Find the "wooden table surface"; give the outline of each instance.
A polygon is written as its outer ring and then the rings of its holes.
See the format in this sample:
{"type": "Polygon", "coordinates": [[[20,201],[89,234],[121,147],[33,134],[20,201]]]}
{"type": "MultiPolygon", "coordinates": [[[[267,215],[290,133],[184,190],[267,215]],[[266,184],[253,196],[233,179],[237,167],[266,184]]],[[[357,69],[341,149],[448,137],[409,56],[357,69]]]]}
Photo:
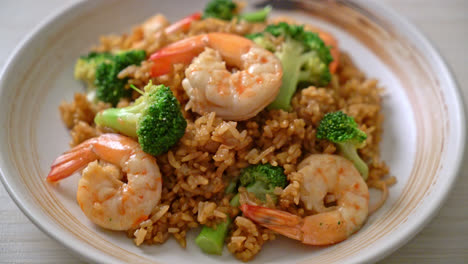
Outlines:
{"type": "MultiPolygon", "coordinates": [[[[457,183],[445,204],[437,215],[413,240],[380,262],[382,263],[468,263],[468,161],[466,157],[457,183]]],[[[468,0],[384,0],[386,4],[405,16],[420,28],[433,42],[451,67],[460,85],[465,102],[468,102],[468,48],[468,0]]],[[[79,259],[71,254],[66,248],[43,233],[24,216],[11,199],[0,183],[0,263],[82,263],[79,259]]],[[[74,0],[46,0],[40,1],[28,0],[0,0],[0,67],[3,67],[7,58],[23,37],[39,22],[56,10],[74,0]]]]}

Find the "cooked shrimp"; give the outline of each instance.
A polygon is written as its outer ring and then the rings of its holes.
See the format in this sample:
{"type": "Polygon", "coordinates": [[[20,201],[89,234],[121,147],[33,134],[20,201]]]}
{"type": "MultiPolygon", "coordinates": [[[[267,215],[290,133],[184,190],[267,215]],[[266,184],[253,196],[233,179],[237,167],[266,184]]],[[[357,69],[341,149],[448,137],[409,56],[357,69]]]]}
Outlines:
{"type": "Polygon", "coordinates": [[[240,208],[246,216],[258,223],[283,235],[310,245],[328,245],[340,242],[346,239],[360,228],[368,217],[369,194],[367,186],[360,174],[351,162],[337,155],[316,154],[310,156],[298,165],[299,172],[304,178],[301,186],[300,197],[306,209],[318,212],[318,214],[302,217],[279,210],[244,204],[240,208]],[[336,206],[327,208],[324,204],[324,198],[330,193],[336,197],[336,206]]]}
{"type": "Polygon", "coordinates": [[[197,12],[182,19],[172,24],[171,25],[164,15],[158,14],[148,19],[143,23],[141,27],[143,32],[144,39],[140,41],[133,43],[132,48],[135,49],[143,49],[145,45],[145,42],[161,38],[163,33],[167,35],[182,32],[186,32],[189,30],[192,23],[193,22],[201,19],[201,13],[197,12]]]}
{"type": "Polygon", "coordinates": [[[162,186],[162,177],[158,166],[154,157],[142,151],[138,143],[127,137],[116,134],[104,134],[99,137],[90,139],[80,144],[57,158],[51,166],[51,170],[46,179],[50,182],[55,182],[71,175],[76,171],[88,165],[79,181],[77,193],[77,200],[85,215],[94,223],[104,228],[114,230],[126,230],[137,227],[139,223],[147,219],[152,210],[160,201],[162,186]],[[99,159],[121,167],[122,173],[116,172],[113,166],[99,167],[96,162],[90,163],[99,159]],[[127,178],[127,184],[121,181],[124,172],[127,178]]]}
{"type": "Polygon", "coordinates": [[[173,64],[178,63],[191,64],[185,71],[186,78],[181,82],[190,99],[186,107],[198,113],[203,114],[209,112],[215,112],[217,116],[230,120],[244,120],[254,116],[274,100],[279,91],[282,80],[282,71],[281,62],[270,52],[258,46],[248,39],[236,35],[223,33],[208,33],[185,39],[170,45],[155,53],[151,58],[154,62],[152,76],[158,76],[169,72],[173,64]],[[226,64],[235,67],[237,71],[231,72],[226,68],[226,64]]]}
{"type": "Polygon", "coordinates": [[[166,34],[170,34],[178,32],[185,32],[189,30],[192,23],[193,22],[201,19],[201,14],[200,12],[196,12],[172,24],[166,28],[165,27],[165,32],[166,34]]]}
{"type": "Polygon", "coordinates": [[[145,21],[142,25],[142,27],[145,38],[155,34],[163,29],[168,27],[170,23],[169,22],[164,15],[160,14],[151,17],[145,21]]]}
{"type": "MultiPolygon", "coordinates": [[[[335,73],[338,67],[340,58],[340,53],[338,45],[338,42],[334,36],[327,32],[317,27],[308,24],[304,24],[304,28],[305,30],[317,33],[324,43],[330,48],[330,52],[334,60],[329,64],[329,69],[331,73],[335,73]]],[[[285,22],[289,24],[294,24],[299,25],[300,23],[293,19],[289,17],[283,16],[270,19],[269,23],[274,24],[281,22],[285,22]]]]}
{"type": "Polygon", "coordinates": [[[181,31],[185,32],[189,29],[192,22],[201,19],[201,12],[196,12],[172,24],[171,25],[164,15],[158,14],[146,20],[142,25],[143,32],[145,37],[156,34],[164,29],[165,34],[170,34],[175,33],[181,31]]]}

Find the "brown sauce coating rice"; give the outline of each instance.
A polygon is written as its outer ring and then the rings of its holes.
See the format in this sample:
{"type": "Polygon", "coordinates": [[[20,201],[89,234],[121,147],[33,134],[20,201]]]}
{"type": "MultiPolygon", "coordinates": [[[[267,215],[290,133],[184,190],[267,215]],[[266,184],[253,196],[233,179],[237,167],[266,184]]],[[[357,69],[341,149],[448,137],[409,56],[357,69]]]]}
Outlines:
{"type": "MultiPolygon", "coordinates": [[[[279,188],[275,192],[280,198],[276,208],[304,216],[304,210],[298,206],[301,177],[296,172],[296,165],[309,153],[337,153],[334,144],[315,139],[316,127],[325,113],[340,110],[355,118],[360,128],[368,134],[365,147],[359,150],[361,156],[369,165],[368,186],[384,189],[396,181],[393,177],[382,180],[389,172],[387,165],[380,158],[379,142],[381,141],[383,120],[381,94],[383,90],[375,79],[368,79],[352,62],[348,54],[342,53],[339,67],[329,86],[321,88],[312,86],[298,91],[292,100],[293,109],[290,113],[279,110],[264,110],[252,119],[240,122],[224,121],[213,113],[201,115],[183,110],[188,124],[185,135],[169,152],[156,158],[163,176],[163,188],[161,201],[153,211],[149,219],[140,224],[140,228],[127,231],[128,237],[134,239],[136,244],[161,244],[172,236],[185,248],[187,231],[202,224],[212,226],[229,217],[234,217],[239,214],[239,209],[229,206],[231,196],[223,194],[228,180],[250,164],[269,163],[283,167],[290,183],[284,190],[279,188]]],[[[99,51],[109,51],[139,47],[150,54],[163,46],[188,36],[217,31],[233,33],[242,35],[262,30],[265,25],[221,21],[214,19],[207,19],[193,23],[188,33],[169,36],[162,34],[159,39],[144,38],[141,27],[135,27],[130,35],[101,37],[99,45],[93,49],[99,51]]],[[[77,93],[71,103],[63,102],[59,108],[63,120],[72,135],[71,147],[106,131],[97,129],[93,121],[96,113],[111,106],[103,103],[94,104],[87,101],[85,94],[77,93]]],[[[252,259],[260,250],[264,243],[275,238],[274,232],[264,228],[243,217],[239,216],[234,219],[227,241],[227,247],[236,257],[244,261],[252,259]]],[[[185,65],[174,65],[172,73],[156,78],[150,78],[151,61],[144,61],[141,66],[131,66],[120,73],[119,78],[128,77],[131,84],[142,87],[151,80],[156,84],[162,83],[170,87],[181,104],[183,109],[188,99],[181,85],[184,75],[185,65]]],[[[128,105],[129,101],[121,101],[119,108],[128,105]]],[[[241,199],[250,199],[247,194],[241,199]]],[[[276,207],[272,202],[268,207],[276,207]]]]}

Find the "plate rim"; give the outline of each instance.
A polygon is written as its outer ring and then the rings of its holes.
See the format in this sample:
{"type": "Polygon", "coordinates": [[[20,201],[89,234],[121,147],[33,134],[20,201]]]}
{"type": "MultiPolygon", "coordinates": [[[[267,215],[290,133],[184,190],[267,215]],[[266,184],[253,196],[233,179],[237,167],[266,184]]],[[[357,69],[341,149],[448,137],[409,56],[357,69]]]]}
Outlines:
{"type": "MultiPolygon", "coordinates": [[[[397,32],[405,32],[411,34],[414,42],[420,43],[427,52],[425,56],[436,62],[435,67],[440,70],[438,76],[442,77],[447,81],[448,85],[443,92],[451,91],[455,100],[453,101],[455,115],[451,116],[458,125],[454,131],[459,135],[460,144],[463,148],[458,148],[456,153],[451,155],[454,159],[454,166],[445,174],[451,177],[444,177],[446,182],[444,189],[440,190],[431,202],[433,205],[421,211],[420,216],[409,224],[407,232],[401,232],[394,235],[393,239],[378,250],[369,251],[358,261],[379,261],[402,247],[425,227],[437,214],[442,206],[446,201],[460,174],[465,153],[466,133],[466,108],[456,76],[438,48],[428,39],[422,31],[405,17],[384,3],[380,2],[370,2],[362,0],[352,0],[361,5],[367,5],[369,9],[373,10],[393,24],[399,25],[397,32]]],[[[120,261],[112,256],[108,255],[97,249],[90,251],[83,247],[82,243],[75,244],[65,236],[52,233],[50,225],[41,220],[42,216],[38,216],[27,208],[27,203],[8,182],[6,175],[0,166],[0,179],[9,195],[18,207],[29,219],[35,225],[44,233],[68,248],[70,252],[81,259],[95,262],[120,261]]],[[[24,36],[7,59],[5,64],[0,73],[0,91],[4,89],[6,76],[10,73],[11,67],[31,41],[37,37],[43,30],[77,8],[87,5],[92,0],[79,0],[67,4],[55,10],[43,19],[24,36]]]]}
{"type": "MultiPolygon", "coordinates": [[[[103,253],[99,250],[94,248],[94,251],[89,251],[81,245],[81,241],[72,236],[73,240],[68,240],[66,236],[57,235],[50,230],[53,227],[39,219],[43,216],[34,215],[36,214],[28,209],[27,201],[23,201],[21,197],[9,183],[2,168],[0,166],[0,179],[7,192],[16,205],[29,220],[46,235],[67,248],[69,253],[71,253],[78,258],[87,262],[100,263],[123,263],[123,262],[108,255],[103,253]],[[78,242],[80,244],[72,243],[72,241],[78,242]]],[[[56,21],[60,19],[73,10],[85,5],[93,0],[77,0],[60,7],[56,9],[44,18],[27,33],[20,41],[9,56],[0,72],[0,95],[5,85],[5,78],[9,73],[13,64],[17,61],[19,56],[30,42],[40,34],[43,29],[48,27],[56,21]]],[[[3,153],[0,153],[0,159],[3,159],[3,153]]]]}
{"type": "Polygon", "coordinates": [[[371,253],[367,252],[368,259],[363,260],[376,262],[388,256],[404,246],[427,226],[434,218],[447,200],[450,193],[458,179],[462,168],[462,163],[466,154],[466,105],[461,94],[460,86],[452,69],[436,45],[424,34],[422,30],[408,19],[384,3],[378,1],[352,0],[362,5],[366,5],[377,12],[393,24],[397,25],[397,32],[402,32],[406,31],[419,43],[423,45],[425,50],[429,52],[423,57],[429,57],[436,62],[435,67],[441,70],[438,76],[444,77],[449,84],[443,92],[451,91],[455,100],[454,105],[456,116],[451,116],[451,118],[457,117],[453,122],[460,124],[458,129],[460,144],[461,148],[457,148],[457,153],[453,154],[455,166],[450,169],[446,174],[452,176],[449,178],[445,178],[447,183],[445,189],[440,190],[431,203],[436,204],[420,212],[419,217],[406,227],[410,231],[395,234],[393,238],[393,242],[388,242],[379,253],[376,249],[371,253]]]}

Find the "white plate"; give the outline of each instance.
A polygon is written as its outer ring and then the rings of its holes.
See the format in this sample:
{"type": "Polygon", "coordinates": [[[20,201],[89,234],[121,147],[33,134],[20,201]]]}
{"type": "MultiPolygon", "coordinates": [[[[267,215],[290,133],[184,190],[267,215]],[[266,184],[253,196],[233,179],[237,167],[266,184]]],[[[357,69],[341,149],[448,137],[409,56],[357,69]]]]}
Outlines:
{"type": "MultiPolygon", "coordinates": [[[[272,15],[287,14],[305,22],[315,23],[336,35],[342,49],[349,52],[355,62],[369,77],[376,78],[386,90],[384,101],[385,129],[382,145],[383,157],[399,181],[390,190],[390,197],[383,208],[369,218],[365,226],[348,240],[330,247],[316,248],[305,246],[295,241],[281,239],[267,244],[253,262],[285,263],[289,262],[324,263],[363,262],[376,261],[400,247],[420,230],[432,217],[443,202],[455,181],[463,153],[465,130],[464,115],[460,96],[453,78],[440,56],[426,39],[406,20],[380,4],[356,0],[344,2],[305,1],[293,10],[285,11],[276,10],[272,15]]],[[[185,263],[194,262],[213,263],[222,261],[226,263],[237,262],[226,250],[223,257],[206,256],[193,243],[193,233],[189,235],[187,249],[182,250],[172,238],[165,245],[136,247],[123,233],[109,232],[95,227],[82,213],[75,200],[76,177],[65,181],[57,187],[50,186],[44,180],[53,159],[68,148],[69,135],[60,119],[57,107],[62,100],[71,100],[74,92],[82,90],[81,85],[72,79],[75,59],[86,51],[102,34],[128,32],[132,26],[159,11],[174,20],[203,8],[204,4],[193,1],[133,1],[114,0],[110,1],[87,1],[71,5],[41,24],[22,43],[10,59],[2,75],[0,85],[0,124],[4,125],[0,133],[0,168],[4,185],[19,207],[37,226],[87,260],[108,263],[142,262],[185,263]]]]}

